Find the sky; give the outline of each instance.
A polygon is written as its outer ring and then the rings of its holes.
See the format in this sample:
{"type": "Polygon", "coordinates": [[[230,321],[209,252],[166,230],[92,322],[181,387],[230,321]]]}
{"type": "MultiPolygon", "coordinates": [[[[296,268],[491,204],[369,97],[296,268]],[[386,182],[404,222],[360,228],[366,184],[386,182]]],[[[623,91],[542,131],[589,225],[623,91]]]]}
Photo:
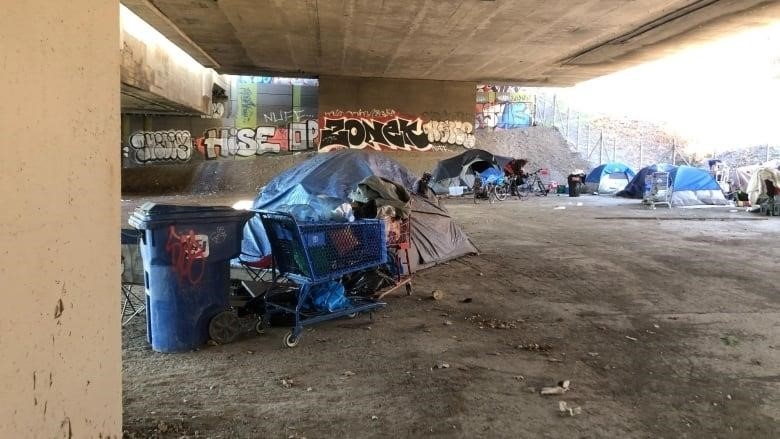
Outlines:
{"type": "Polygon", "coordinates": [[[670,57],[637,66],[617,73],[587,81],[558,92],[566,101],[583,112],[621,116],[660,123],[688,141],[690,152],[713,152],[742,147],[767,144],[780,144],[780,114],[776,110],[780,102],[780,22],[772,25],[729,36],[705,46],[686,49],[670,57]]]}

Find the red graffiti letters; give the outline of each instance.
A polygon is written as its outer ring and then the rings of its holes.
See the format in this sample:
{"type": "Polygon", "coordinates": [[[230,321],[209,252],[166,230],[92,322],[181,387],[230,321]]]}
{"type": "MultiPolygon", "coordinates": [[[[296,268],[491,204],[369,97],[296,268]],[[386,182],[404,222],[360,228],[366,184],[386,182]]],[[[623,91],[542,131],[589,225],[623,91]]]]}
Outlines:
{"type": "Polygon", "coordinates": [[[192,286],[198,285],[202,279],[205,272],[206,264],[206,260],[209,254],[208,235],[198,235],[192,229],[187,232],[178,234],[174,226],[170,226],[168,240],[165,248],[171,259],[172,271],[177,274],[180,283],[186,283],[192,286]]]}

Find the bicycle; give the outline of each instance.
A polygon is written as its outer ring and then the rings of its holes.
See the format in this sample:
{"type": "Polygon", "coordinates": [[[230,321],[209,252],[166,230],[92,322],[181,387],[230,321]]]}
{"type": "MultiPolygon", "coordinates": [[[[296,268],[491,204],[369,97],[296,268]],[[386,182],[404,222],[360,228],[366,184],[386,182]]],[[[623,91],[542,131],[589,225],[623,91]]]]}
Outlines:
{"type": "Polygon", "coordinates": [[[509,194],[509,186],[506,180],[502,177],[496,180],[485,182],[479,177],[475,179],[473,190],[474,196],[474,203],[477,204],[479,198],[486,199],[492,204],[495,200],[502,201],[506,200],[509,194]]]}
{"type": "Polygon", "coordinates": [[[516,187],[516,191],[518,198],[522,198],[530,194],[534,194],[538,196],[547,196],[549,192],[549,189],[542,179],[540,175],[547,175],[547,169],[538,169],[538,170],[528,175],[524,183],[516,187]]]}

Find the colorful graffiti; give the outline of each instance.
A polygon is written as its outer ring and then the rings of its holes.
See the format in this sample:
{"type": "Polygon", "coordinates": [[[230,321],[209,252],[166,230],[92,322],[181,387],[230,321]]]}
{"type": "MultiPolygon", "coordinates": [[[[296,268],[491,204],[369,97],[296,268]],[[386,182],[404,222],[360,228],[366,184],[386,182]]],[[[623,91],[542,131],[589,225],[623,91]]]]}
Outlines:
{"type": "Polygon", "coordinates": [[[492,128],[507,129],[527,127],[533,125],[533,97],[520,87],[512,86],[478,85],[476,96],[475,126],[477,129],[492,128]]]}
{"type": "Polygon", "coordinates": [[[171,225],[169,229],[169,234],[165,249],[171,261],[171,269],[177,275],[180,285],[185,283],[191,286],[198,285],[204,276],[206,268],[206,260],[209,255],[209,239],[207,235],[199,235],[192,229],[183,233],[177,233],[175,226],[171,225]]]}
{"type": "Polygon", "coordinates": [[[532,111],[528,103],[522,102],[514,103],[482,104],[476,104],[476,128],[480,129],[489,128],[494,128],[507,129],[528,127],[532,125],[532,111]]]}
{"type": "Polygon", "coordinates": [[[236,128],[230,127],[209,129],[205,131],[204,136],[196,141],[197,148],[203,154],[206,159],[250,157],[267,153],[273,153],[303,151],[314,148],[319,132],[317,121],[288,123],[286,127],[266,126],[258,126],[254,128],[236,128]]]}
{"type": "Polygon", "coordinates": [[[129,137],[129,146],[124,146],[122,149],[124,157],[132,157],[138,164],[144,164],[162,162],[186,162],[191,158],[192,152],[192,147],[191,134],[187,131],[179,130],[164,131],[136,132],[129,137]]]}
{"type": "MultiPolygon", "coordinates": [[[[457,144],[471,149],[475,143],[472,124],[468,122],[454,121],[424,121],[418,117],[408,117],[399,115],[393,111],[390,116],[354,117],[354,113],[363,114],[363,109],[356,112],[338,112],[342,117],[325,117],[321,118],[320,152],[343,148],[361,149],[368,148],[379,150],[383,149],[411,151],[430,151],[434,143],[457,144]]],[[[332,115],[337,112],[328,112],[332,115]]]]}

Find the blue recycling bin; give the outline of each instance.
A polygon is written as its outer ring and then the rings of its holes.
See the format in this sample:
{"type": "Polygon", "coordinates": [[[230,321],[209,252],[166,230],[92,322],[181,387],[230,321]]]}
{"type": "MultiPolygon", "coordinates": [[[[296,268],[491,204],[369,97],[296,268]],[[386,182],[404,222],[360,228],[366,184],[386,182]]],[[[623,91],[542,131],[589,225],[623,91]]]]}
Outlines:
{"type": "Polygon", "coordinates": [[[230,281],[230,259],[236,257],[240,251],[244,224],[254,213],[221,206],[188,206],[159,204],[148,202],[138,207],[130,217],[128,221],[131,226],[142,231],[139,245],[143,263],[147,310],[147,339],[154,351],[161,352],[180,352],[192,350],[206,343],[209,338],[209,324],[212,317],[228,308],[230,281]]]}

